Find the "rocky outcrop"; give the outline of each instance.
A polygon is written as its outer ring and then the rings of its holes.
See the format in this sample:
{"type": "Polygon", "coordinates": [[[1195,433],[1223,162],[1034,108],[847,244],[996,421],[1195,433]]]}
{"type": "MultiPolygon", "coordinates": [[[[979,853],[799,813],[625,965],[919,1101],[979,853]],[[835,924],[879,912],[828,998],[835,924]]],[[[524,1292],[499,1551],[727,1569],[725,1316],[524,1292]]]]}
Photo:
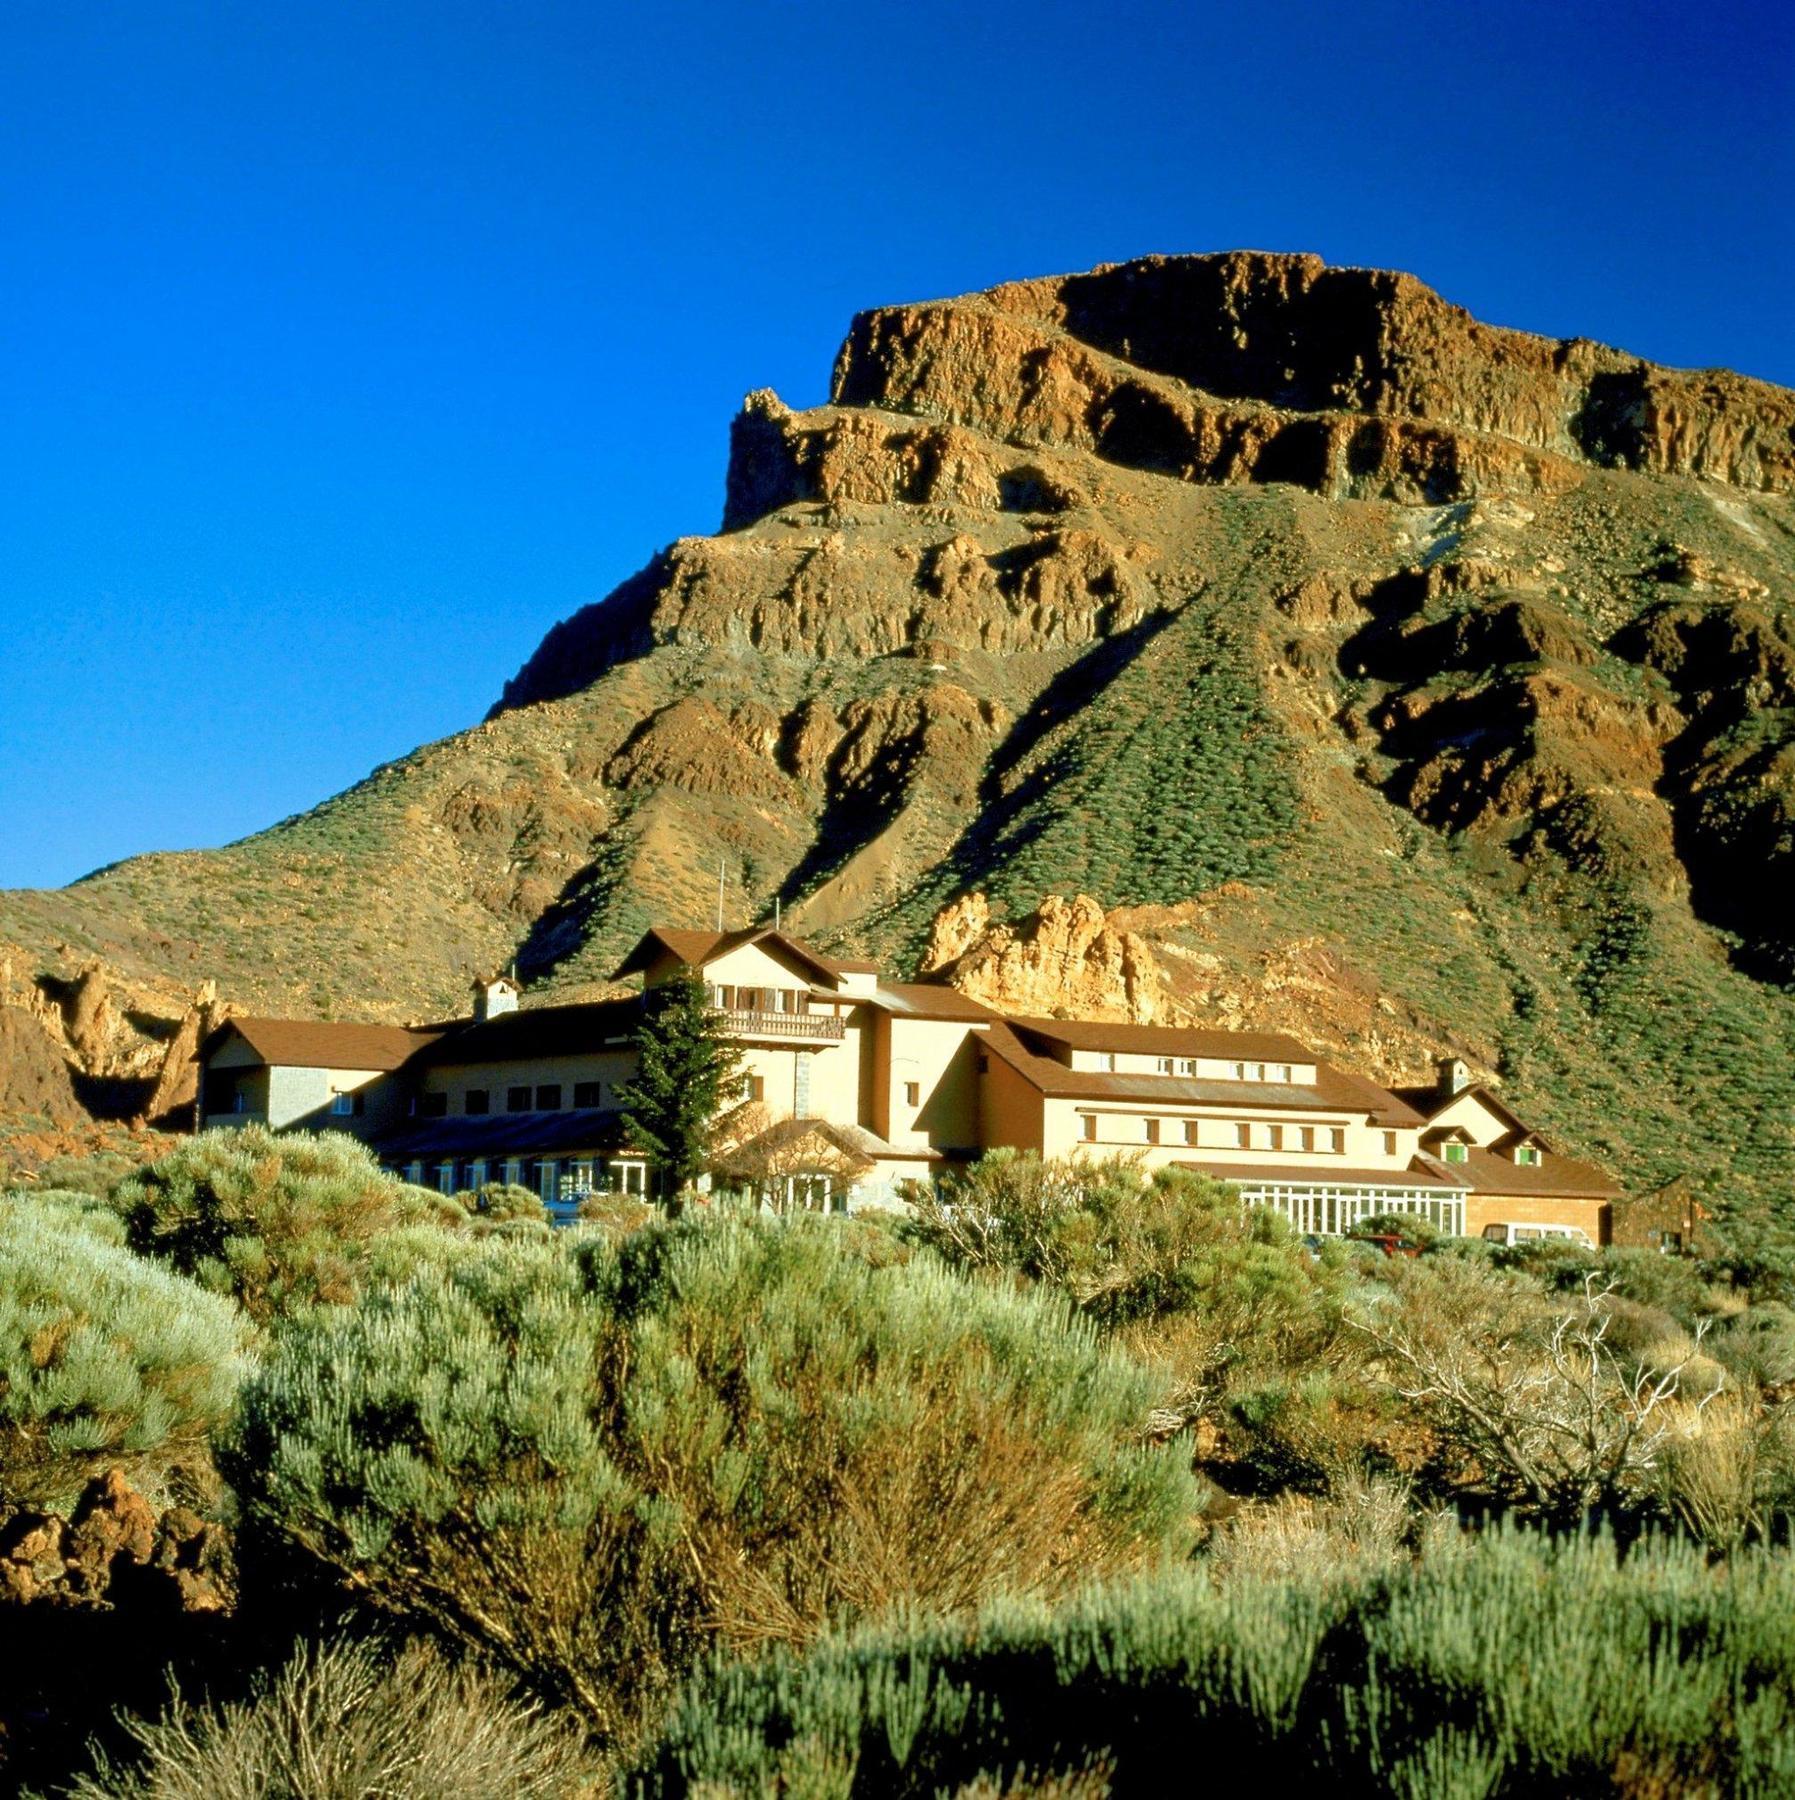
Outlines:
{"type": "Polygon", "coordinates": [[[22,1509],[0,1522],[0,1606],[104,1607],[118,1604],[127,1591],[133,1604],[176,1612],[204,1614],[228,1611],[235,1603],[235,1577],[229,1537],[224,1528],[177,1504],[159,1514],[116,1468],[89,1484],[66,1519],[53,1513],[22,1509]]]}
{"type": "Polygon", "coordinates": [[[982,1003],[1009,1014],[1157,1022],[1163,1009],[1165,976],[1147,941],[1135,933],[1112,924],[1101,904],[1087,895],[1047,897],[1032,915],[1016,922],[993,922],[986,897],[975,893],[945,909],[934,921],[923,966],[982,1003]]]}
{"type": "Polygon", "coordinates": [[[39,1017],[21,1006],[0,1005],[0,1116],[38,1118],[63,1128],[86,1122],[88,1115],[77,1099],[63,1051],[39,1017]]]}
{"type": "Polygon", "coordinates": [[[191,1123],[198,1092],[197,1052],[202,1041],[228,1016],[232,1008],[220,1004],[215,981],[203,982],[169,1038],[155,1080],[141,1112],[145,1122],[167,1128],[191,1123]]]}
{"type": "Polygon", "coordinates": [[[1253,254],[1148,258],[1065,278],[1015,283],[957,301],[876,310],[857,317],[836,366],[835,403],[915,413],[968,425],[1007,441],[1066,445],[1201,480],[1297,480],[1326,492],[1390,492],[1419,487],[1437,499],[1479,490],[1558,484],[1573,463],[1696,476],[1765,492],[1795,489],[1795,395],[1724,372],[1666,370],[1585,340],[1553,340],[1482,324],[1407,274],[1327,267],[1318,257],[1253,254]]]}

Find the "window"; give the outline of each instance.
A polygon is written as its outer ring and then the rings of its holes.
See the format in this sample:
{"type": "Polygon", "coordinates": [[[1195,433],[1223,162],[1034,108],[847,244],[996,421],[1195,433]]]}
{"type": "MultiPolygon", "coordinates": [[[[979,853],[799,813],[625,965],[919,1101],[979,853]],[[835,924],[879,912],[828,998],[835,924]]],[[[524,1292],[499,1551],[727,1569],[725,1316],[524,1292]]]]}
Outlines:
{"type": "Polygon", "coordinates": [[[1172,1075],[1175,1071],[1175,1060],[1170,1057],[1158,1057],[1157,1062],[1157,1072],[1163,1075],[1172,1075]]]}
{"type": "Polygon", "coordinates": [[[603,1084],[599,1081],[575,1082],[573,1089],[573,1106],[577,1109],[594,1109],[602,1106],[603,1084]]]}
{"type": "Polygon", "coordinates": [[[1097,1120],[1094,1114],[1082,1115],[1082,1134],[1085,1141],[1095,1141],[1097,1136],[1097,1120]]]}
{"type": "Polygon", "coordinates": [[[1235,1146],[1242,1149],[1251,1148],[1250,1124],[1242,1122],[1234,1125],[1235,1146]]]}
{"type": "Polygon", "coordinates": [[[1292,1065],[1280,1065],[1278,1072],[1278,1080],[1285,1085],[1292,1085],[1294,1073],[1292,1065]]]}
{"type": "Polygon", "coordinates": [[[1280,1151],[1284,1149],[1284,1127],[1278,1123],[1267,1126],[1269,1148],[1275,1151],[1280,1151]]]}
{"type": "Polygon", "coordinates": [[[431,1119],[447,1117],[449,1095],[445,1092],[426,1092],[420,1098],[420,1113],[422,1117],[431,1119]]]}
{"type": "Polygon", "coordinates": [[[909,1081],[904,1084],[904,1097],[905,1103],[908,1107],[915,1108],[920,1105],[920,1083],[913,1081],[909,1081]]]}
{"type": "Polygon", "coordinates": [[[232,1092],[231,1112],[240,1114],[249,1111],[249,1096],[246,1089],[240,1086],[232,1092]]]}
{"type": "Polygon", "coordinates": [[[511,1113],[523,1113],[531,1110],[532,1090],[527,1086],[512,1086],[507,1091],[507,1111],[511,1113]]]}
{"type": "Polygon", "coordinates": [[[1394,1156],[1397,1152],[1397,1135],[1395,1131],[1387,1130],[1382,1133],[1383,1153],[1387,1156],[1394,1156]]]}
{"type": "Polygon", "coordinates": [[[1113,1072],[1116,1068],[1116,1054],[1112,1051],[1099,1052],[1099,1068],[1104,1071],[1113,1072]]]}
{"type": "Polygon", "coordinates": [[[561,1110],[563,1089],[560,1083],[538,1085],[535,1092],[536,1111],[561,1110]]]}
{"type": "Polygon", "coordinates": [[[1148,1118],[1144,1120],[1145,1140],[1149,1145],[1157,1145],[1160,1141],[1160,1121],[1156,1118],[1148,1118]]]}
{"type": "Polygon", "coordinates": [[[1448,1142],[1444,1147],[1444,1160],[1449,1163],[1465,1163],[1468,1159],[1466,1144],[1458,1142],[1448,1142]]]}
{"type": "Polygon", "coordinates": [[[1192,1058],[1180,1059],[1178,1067],[1181,1075],[1194,1077],[1196,1073],[1196,1060],[1192,1058]]]}
{"type": "Polygon", "coordinates": [[[1312,1152],[1315,1148],[1315,1132],[1313,1127],[1307,1126],[1301,1126],[1298,1131],[1299,1149],[1305,1152],[1312,1152]]]}
{"type": "Polygon", "coordinates": [[[1234,1079],[1243,1081],[1247,1079],[1247,1065],[1243,1063],[1236,1063],[1233,1067],[1234,1079]]]}
{"type": "Polygon", "coordinates": [[[442,1194],[452,1194],[455,1190],[456,1184],[455,1180],[456,1166],[453,1161],[446,1161],[439,1165],[437,1173],[437,1188],[442,1194]]]}
{"type": "Polygon", "coordinates": [[[1540,1156],[1537,1147],[1532,1145],[1523,1145],[1516,1148],[1516,1160],[1518,1164],[1526,1166],[1537,1165],[1540,1161],[1540,1156]]]}
{"type": "Polygon", "coordinates": [[[337,1117],[352,1116],[354,1111],[354,1096],[349,1093],[343,1092],[332,1095],[330,1110],[332,1115],[337,1117]]]}
{"type": "Polygon", "coordinates": [[[647,1164],[641,1161],[614,1161],[610,1166],[614,1192],[625,1194],[646,1195],[647,1164]]]}
{"type": "Polygon", "coordinates": [[[478,1116],[487,1115],[490,1110],[490,1098],[489,1091],[485,1089],[467,1089],[464,1096],[464,1113],[469,1116],[478,1116]]]}
{"type": "Polygon", "coordinates": [[[758,1075],[750,1075],[746,1082],[746,1096],[748,1100],[756,1102],[763,1101],[765,1096],[765,1077],[758,1075]]]}
{"type": "Polygon", "coordinates": [[[1329,1153],[1340,1154],[1344,1152],[1345,1146],[1345,1135],[1344,1128],[1336,1127],[1329,1127],[1326,1131],[1326,1149],[1329,1153]]]}

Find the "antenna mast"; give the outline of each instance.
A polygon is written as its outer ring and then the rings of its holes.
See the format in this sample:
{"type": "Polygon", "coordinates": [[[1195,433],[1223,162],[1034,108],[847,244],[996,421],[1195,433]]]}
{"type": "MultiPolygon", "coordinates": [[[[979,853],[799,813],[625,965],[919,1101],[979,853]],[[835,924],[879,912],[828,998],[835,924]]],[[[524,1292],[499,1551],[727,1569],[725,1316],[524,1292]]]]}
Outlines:
{"type": "Polygon", "coordinates": [[[720,934],[724,927],[725,868],[726,864],[725,858],[720,856],[719,862],[718,890],[716,920],[716,928],[720,934]]]}

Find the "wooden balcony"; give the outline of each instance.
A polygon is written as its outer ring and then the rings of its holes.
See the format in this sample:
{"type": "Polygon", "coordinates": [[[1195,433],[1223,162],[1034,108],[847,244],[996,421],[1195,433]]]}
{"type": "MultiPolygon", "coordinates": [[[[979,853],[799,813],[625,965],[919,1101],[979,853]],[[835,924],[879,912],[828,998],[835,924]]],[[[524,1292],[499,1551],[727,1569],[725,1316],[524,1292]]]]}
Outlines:
{"type": "Polygon", "coordinates": [[[723,1035],[733,1039],[768,1040],[791,1042],[831,1043],[842,1041],[846,1021],[836,1012],[770,1012],[723,1008],[713,1010],[712,1015],[723,1035]]]}

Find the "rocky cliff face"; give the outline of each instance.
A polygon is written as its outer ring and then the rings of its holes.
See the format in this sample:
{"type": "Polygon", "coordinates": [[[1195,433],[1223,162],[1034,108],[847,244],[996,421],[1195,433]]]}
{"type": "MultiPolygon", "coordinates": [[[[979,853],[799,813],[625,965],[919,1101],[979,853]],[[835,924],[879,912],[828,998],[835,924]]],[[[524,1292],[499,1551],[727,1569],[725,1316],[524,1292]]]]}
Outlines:
{"type": "MultiPolygon", "coordinates": [[[[1554,341],[1481,324],[1410,277],[1247,253],[1144,261],[857,317],[839,355],[829,404],[804,412],[752,393],[733,427],[722,531],[673,543],[607,599],[553,628],[475,730],[418,751],[304,817],[216,854],[138,859],[60,893],[0,897],[0,930],[65,982],[96,958],[132,993],[162,993],[164,1043],[202,975],[245,1006],[420,1019],[459,1005],[468,973],[514,955],[539,993],[599,992],[618,949],[649,919],[710,920],[722,862],[732,923],[772,909],[806,932],[901,963],[929,960],[967,989],[1021,1009],[1277,1026],[1391,1077],[1449,1048],[1509,1085],[1529,1112],[1641,1180],[1686,1170],[1763,1192],[1787,1181],[1795,1151],[1795,923],[1780,899],[1795,865],[1795,394],[1726,373],[1669,371],[1584,340],[1554,341]]],[[[115,1027],[57,1010],[70,1058],[115,1027]]]]}

